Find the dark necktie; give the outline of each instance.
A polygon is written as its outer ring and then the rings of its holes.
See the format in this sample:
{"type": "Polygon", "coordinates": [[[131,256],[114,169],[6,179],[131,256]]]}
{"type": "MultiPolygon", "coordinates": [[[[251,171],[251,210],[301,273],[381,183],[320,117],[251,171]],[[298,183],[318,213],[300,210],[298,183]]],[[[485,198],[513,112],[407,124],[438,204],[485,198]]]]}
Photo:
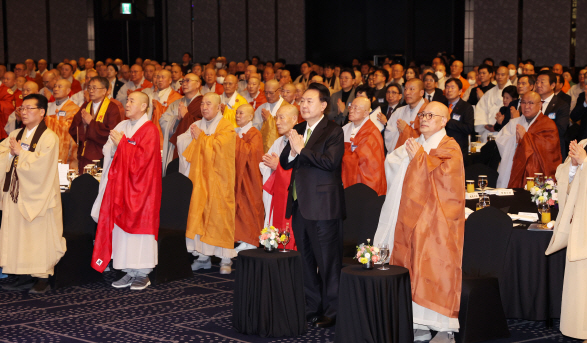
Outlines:
{"type": "Polygon", "coordinates": [[[388,110],[386,116],[389,121],[389,119],[393,111],[393,109],[390,105],[388,108],[388,110]]]}
{"type": "Polygon", "coordinates": [[[431,96],[432,95],[428,94],[428,101],[431,102],[432,100],[431,101],[431,96]]]}

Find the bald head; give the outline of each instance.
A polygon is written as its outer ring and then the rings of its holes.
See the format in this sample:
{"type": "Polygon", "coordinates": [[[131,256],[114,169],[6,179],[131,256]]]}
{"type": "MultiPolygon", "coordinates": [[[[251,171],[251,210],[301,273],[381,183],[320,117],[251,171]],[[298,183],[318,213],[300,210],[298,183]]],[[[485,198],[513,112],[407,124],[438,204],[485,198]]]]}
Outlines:
{"type": "Polygon", "coordinates": [[[426,140],[427,139],[444,128],[446,124],[450,118],[448,109],[445,105],[441,103],[436,101],[431,101],[422,112],[423,116],[420,119],[420,131],[426,140]],[[430,118],[426,117],[430,115],[430,118]]]}
{"type": "Polygon", "coordinates": [[[31,81],[27,81],[24,85],[22,90],[23,96],[23,98],[30,94],[34,94],[38,93],[39,90],[38,85],[36,82],[31,81]]]}
{"type": "Polygon", "coordinates": [[[283,103],[279,108],[276,114],[275,121],[276,119],[276,126],[279,134],[283,135],[287,133],[297,124],[299,115],[299,111],[297,107],[293,105],[287,104],[283,105],[283,103]]]}
{"type": "Polygon", "coordinates": [[[278,81],[276,80],[269,80],[269,81],[265,83],[265,94],[266,98],[269,103],[274,103],[278,101],[280,96],[280,86],[278,81]]]}
{"type": "Polygon", "coordinates": [[[14,72],[8,71],[9,72],[5,72],[2,82],[9,88],[10,88],[14,87],[16,80],[16,76],[14,72]]]}
{"type": "Polygon", "coordinates": [[[521,97],[521,107],[522,111],[521,111],[526,119],[532,119],[541,112],[542,108],[541,96],[537,93],[533,91],[529,91],[521,97]]]}
{"type": "Polygon", "coordinates": [[[349,112],[348,116],[350,121],[356,125],[360,125],[364,120],[368,115],[369,117],[371,103],[369,99],[365,97],[359,97],[354,99],[350,108],[349,107],[349,112]]]}
{"type": "Polygon", "coordinates": [[[295,99],[296,87],[291,83],[287,83],[281,87],[281,93],[284,100],[291,104],[295,99]]]}
{"type": "Polygon", "coordinates": [[[172,75],[170,71],[166,70],[162,70],[156,73],[155,79],[157,88],[161,91],[167,89],[171,85],[172,81],[172,75]]]}
{"type": "Polygon", "coordinates": [[[553,67],[552,71],[556,74],[562,75],[563,73],[563,66],[560,64],[555,64],[553,67]]]}
{"type": "Polygon", "coordinates": [[[71,88],[71,83],[66,79],[62,79],[58,81],[57,81],[53,89],[53,95],[56,100],[62,100],[68,97],[69,92],[70,94],[71,88]]]}
{"type": "Polygon", "coordinates": [[[254,108],[250,104],[246,104],[238,107],[235,116],[236,123],[239,127],[243,127],[252,121],[254,114],[254,108]]]}
{"type": "Polygon", "coordinates": [[[220,104],[221,100],[219,95],[214,92],[208,92],[203,96],[201,106],[201,112],[203,117],[207,120],[212,120],[220,111],[220,104]]]}
{"type": "Polygon", "coordinates": [[[130,94],[127,98],[127,102],[125,106],[126,113],[126,117],[131,120],[137,120],[141,118],[147,112],[149,104],[149,98],[144,92],[135,91],[130,94]]]}

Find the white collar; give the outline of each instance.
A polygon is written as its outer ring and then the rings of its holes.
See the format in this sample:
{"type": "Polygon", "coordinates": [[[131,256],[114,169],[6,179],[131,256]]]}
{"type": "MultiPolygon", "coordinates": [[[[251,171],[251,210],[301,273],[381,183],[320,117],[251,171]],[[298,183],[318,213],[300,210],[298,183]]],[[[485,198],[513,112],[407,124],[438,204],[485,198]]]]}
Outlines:
{"type": "Polygon", "coordinates": [[[213,91],[211,90],[215,90],[216,82],[214,82],[211,87],[208,87],[208,86],[206,83],[205,86],[203,86],[210,90],[213,91]]]}
{"type": "Polygon", "coordinates": [[[229,106],[230,109],[233,109],[234,106],[236,101],[237,96],[237,92],[235,91],[231,97],[229,98],[228,99],[226,93],[223,93],[223,100],[225,101],[225,105],[229,106]]]}
{"type": "Polygon", "coordinates": [[[37,126],[36,126],[31,130],[30,131],[27,129],[26,137],[27,139],[35,132],[38,127],[38,123],[37,126]]]}
{"type": "Polygon", "coordinates": [[[145,80],[144,77],[143,77],[138,84],[135,84],[135,83],[131,81],[133,84],[135,89],[140,87],[144,81],[145,80]]]}
{"type": "MultiPolygon", "coordinates": [[[[305,131],[307,132],[308,129],[310,129],[312,133],[313,133],[317,125],[323,120],[324,116],[323,114],[322,114],[319,120],[313,125],[308,127],[309,126],[307,126],[305,131]]],[[[304,134],[305,135],[306,133],[304,133],[304,134]]]]}
{"type": "Polygon", "coordinates": [[[549,98],[544,99],[544,104],[547,104],[551,101],[555,94],[553,93],[554,94],[550,94],[552,95],[548,97],[549,98]]]}
{"type": "Polygon", "coordinates": [[[243,135],[247,133],[252,126],[252,122],[250,122],[245,125],[246,126],[240,127],[235,128],[235,130],[238,134],[240,139],[243,135]]]}
{"type": "Polygon", "coordinates": [[[369,115],[368,117],[367,115],[362,122],[357,126],[354,122],[350,123],[352,124],[352,129],[350,130],[356,134],[362,127],[366,122],[366,121],[370,119],[369,115]]]}
{"type": "Polygon", "coordinates": [[[443,127],[441,130],[435,133],[426,140],[425,139],[423,133],[418,139],[419,143],[422,144],[423,149],[429,154],[432,149],[436,149],[441,141],[446,135],[446,131],[443,127]]]}
{"type": "Polygon", "coordinates": [[[156,94],[157,96],[157,100],[163,103],[167,103],[168,98],[171,92],[171,87],[168,87],[167,89],[161,90],[156,94]]]}

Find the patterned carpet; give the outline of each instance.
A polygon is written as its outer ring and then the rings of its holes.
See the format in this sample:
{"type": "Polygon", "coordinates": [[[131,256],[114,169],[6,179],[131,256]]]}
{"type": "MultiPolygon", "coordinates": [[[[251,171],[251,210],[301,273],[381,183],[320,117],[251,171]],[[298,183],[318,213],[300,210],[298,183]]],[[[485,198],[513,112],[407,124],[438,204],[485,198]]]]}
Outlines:
{"type": "MultiPolygon", "coordinates": [[[[24,292],[11,292],[0,290],[0,342],[135,342],[139,343],[156,342],[306,342],[334,342],[334,329],[309,329],[305,335],[294,339],[290,338],[271,339],[239,334],[233,329],[231,324],[234,275],[220,275],[216,264],[208,271],[194,273],[192,278],[150,287],[143,291],[132,291],[128,289],[114,289],[109,285],[116,277],[115,272],[106,272],[104,282],[60,289],[41,295],[30,295],[24,292]]],[[[562,336],[558,330],[558,320],[553,328],[546,328],[544,323],[518,320],[509,320],[511,338],[495,342],[580,342],[562,336]]],[[[0,284],[14,281],[10,278],[0,280],[0,284]]]]}

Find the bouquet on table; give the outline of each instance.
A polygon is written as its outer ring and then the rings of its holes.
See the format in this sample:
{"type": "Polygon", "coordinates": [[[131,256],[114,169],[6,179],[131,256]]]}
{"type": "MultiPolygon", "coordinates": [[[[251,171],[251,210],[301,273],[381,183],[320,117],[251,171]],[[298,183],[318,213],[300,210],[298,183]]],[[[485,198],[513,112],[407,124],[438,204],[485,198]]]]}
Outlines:
{"type": "Polygon", "coordinates": [[[541,183],[535,182],[533,187],[529,190],[531,194],[532,201],[537,204],[546,203],[550,206],[554,206],[558,201],[558,193],[557,186],[553,178],[548,177],[541,183]]]}
{"type": "Polygon", "coordinates": [[[367,244],[362,243],[357,247],[357,253],[354,259],[356,259],[362,264],[366,264],[370,263],[371,264],[379,262],[379,248],[370,245],[370,239],[367,239],[367,244]]]}
{"type": "Polygon", "coordinates": [[[281,243],[281,240],[279,236],[279,230],[273,226],[268,227],[270,228],[263,228],[259,237],[259,242],[266,250],[270,250],[277,249],[279,243],[281,243]]]}

